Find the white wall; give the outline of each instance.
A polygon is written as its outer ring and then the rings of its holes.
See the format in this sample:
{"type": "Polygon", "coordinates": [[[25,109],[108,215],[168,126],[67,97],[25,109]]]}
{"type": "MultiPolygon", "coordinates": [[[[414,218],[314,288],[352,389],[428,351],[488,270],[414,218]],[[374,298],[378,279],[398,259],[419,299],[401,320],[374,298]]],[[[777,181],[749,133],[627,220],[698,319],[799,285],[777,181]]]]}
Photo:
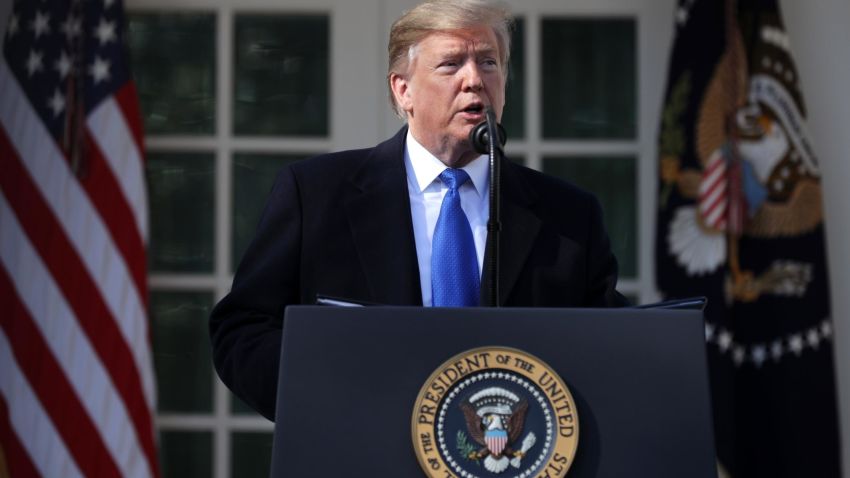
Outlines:
{"type": "Polygon", "coordinates": [[[797,0],[780,0],[781,5],[794,56],[800,73],[803,92],[808,110],[809,130],[820,161],[825,204],[827,240],[835,337],[836,361],[842,431],[844,475],[850,477],[850,211],[850,109],[850,52],[850,3],[845,0],[816,0],[812,2],[801,2],[797,0]]]}

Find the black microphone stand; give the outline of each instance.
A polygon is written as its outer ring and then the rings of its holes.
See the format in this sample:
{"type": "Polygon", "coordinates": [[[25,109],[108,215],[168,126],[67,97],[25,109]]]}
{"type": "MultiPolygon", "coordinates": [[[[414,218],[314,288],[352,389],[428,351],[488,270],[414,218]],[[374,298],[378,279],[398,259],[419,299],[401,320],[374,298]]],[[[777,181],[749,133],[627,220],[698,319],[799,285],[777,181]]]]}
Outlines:
{"type": "Polygon", "coordinates": [[[500,178],[501,162],[504,155],[503,146],[506,141],[506,133],[504,128],[497,122],[494,111],[488,105],[485,110],[486,120],[475,127],[470,133],[470,141],[477,153],[489,155],[490,169],[489,201],[490,207],[487,228],[487,249],[491,252],[486,265],[487,275],[490,279],[490,286],[487,296],[487,306],[496,307],[500,306],[499,285],[499,279],[500,233],[501,229],[500,214],[500,178]],[[499,138],[498,142],[489,140],[494,137],[499,138]]]}

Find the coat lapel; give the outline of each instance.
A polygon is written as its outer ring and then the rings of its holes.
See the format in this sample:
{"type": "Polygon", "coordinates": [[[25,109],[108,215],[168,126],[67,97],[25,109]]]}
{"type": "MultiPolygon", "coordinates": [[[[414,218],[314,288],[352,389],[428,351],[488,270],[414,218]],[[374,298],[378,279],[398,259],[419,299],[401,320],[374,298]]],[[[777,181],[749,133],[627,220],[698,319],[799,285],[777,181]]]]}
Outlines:
{"type": "Polygon", "coordinates": [[[422,305],[418,264],[415,246],[406,173],[403,159],[406,128],[402,129],[396,136],[374,148],[351,178],[347,198],[344,202],[356,249],[374,301],[381,304],[410,305],[422,305]]]}
{"type": "MultiPolygon", "coordinates": [[[[500,306],[505,304],[525,264],[537,238],[542,222],[534,213],[532,207],[537,199],[536,194],[524,184],[515,166],[507,161],[502,161],[501,217],[500,272],[500,306]]],[[[492,253],[488,246],[485,252],[485,260],[482,280],[481,301],[484,305],[491,282],[487,274],[487,263],[492,253]]]]}

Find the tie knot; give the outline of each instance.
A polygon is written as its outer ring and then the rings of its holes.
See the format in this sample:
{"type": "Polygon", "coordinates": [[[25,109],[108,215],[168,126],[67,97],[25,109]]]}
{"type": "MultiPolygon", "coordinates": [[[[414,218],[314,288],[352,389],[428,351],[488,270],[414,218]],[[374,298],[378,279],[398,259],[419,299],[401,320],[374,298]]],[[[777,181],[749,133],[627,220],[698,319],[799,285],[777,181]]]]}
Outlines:
{"type": "Polygon", "coordinates": [[[442,182],[448,186],[451,190],[456,190],[468,180],[470,179],[468,174],[463,169],[446,168],[439,176],[442,182]]]}

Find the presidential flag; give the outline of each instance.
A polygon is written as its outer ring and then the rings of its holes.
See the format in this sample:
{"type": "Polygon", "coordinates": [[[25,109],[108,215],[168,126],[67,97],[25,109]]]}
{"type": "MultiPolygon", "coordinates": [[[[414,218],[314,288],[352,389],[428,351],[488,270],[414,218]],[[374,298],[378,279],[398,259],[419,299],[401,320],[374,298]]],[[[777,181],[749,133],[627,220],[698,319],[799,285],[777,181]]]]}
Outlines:
{"type": "Polygon", "coordinates": [[[125,53],[123,8],[119,0],[15,0],[5,32],[0,70],[0,372],[0,467],[0,475],[62,477],[159,476],[154,430],[155,390],[148,325],[145,246],[148,230],[141,127],[136,95],[125,53]]]}
{"type": "Polygon", "coordinates": [[[832,333],[824,238],[824,220],[819,163],[806,128],[806,111],[800,87],[801,76],[792,59],[789,40],[776,0],[679,0],[675,16],[675,36],[659,139],[660,179],[656,248],[657,284],[666,298],[707,295],[705,334],[709,359],[718,459],[726,474],[733,477],[839,477],[840,473],[836,395],[834,384],[832,333]]]}

